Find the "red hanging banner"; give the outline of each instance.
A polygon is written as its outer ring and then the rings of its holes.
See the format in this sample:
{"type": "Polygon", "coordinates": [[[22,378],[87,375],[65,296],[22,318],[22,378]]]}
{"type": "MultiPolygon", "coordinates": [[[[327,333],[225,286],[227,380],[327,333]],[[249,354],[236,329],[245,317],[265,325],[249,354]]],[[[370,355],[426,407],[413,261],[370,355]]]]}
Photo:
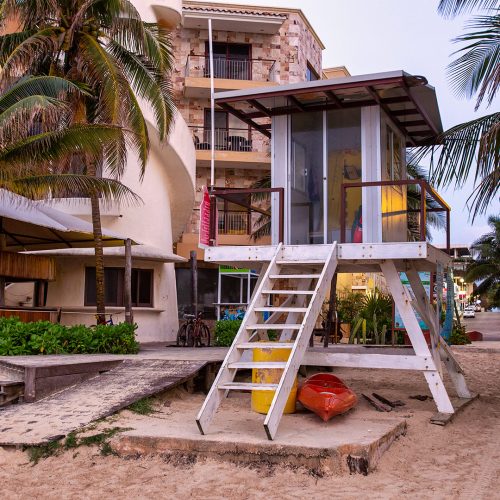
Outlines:
{"type": "Polygon", "coordinates": [[[199,211],[200,215],[199,238],[199,248],[208,248],[210,245],[210,233],[211,211],[211,201],[210,196],[208,190],[205,185],[203,188],[203,195],[199,211]]]}

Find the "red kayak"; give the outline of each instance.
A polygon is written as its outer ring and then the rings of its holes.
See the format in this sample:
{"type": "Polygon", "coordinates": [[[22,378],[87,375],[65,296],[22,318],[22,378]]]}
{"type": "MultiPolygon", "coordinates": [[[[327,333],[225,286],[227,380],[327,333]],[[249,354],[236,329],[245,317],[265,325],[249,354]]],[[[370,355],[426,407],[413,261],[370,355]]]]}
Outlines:
{"type": "Polygon", "coordinates": [[[345,385],[343,381],[337,377],[329,373],[320,373],[312,376],[305,380],[299,389],[298,395],[298,399],[303,406],[316,414],[326,422],[334,416],[344,413],[354,407],[357,402],[357,397],[355,393],[345,385]]]}

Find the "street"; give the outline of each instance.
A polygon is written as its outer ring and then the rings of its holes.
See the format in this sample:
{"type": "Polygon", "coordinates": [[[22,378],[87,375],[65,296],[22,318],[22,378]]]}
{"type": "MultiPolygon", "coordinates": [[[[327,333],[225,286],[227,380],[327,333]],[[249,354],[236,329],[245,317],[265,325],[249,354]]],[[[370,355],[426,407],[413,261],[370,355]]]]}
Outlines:
{"type": "Polygon", "coordinates": [[[482,312],[476,314],[475,318],[469,318],[462,320],[466,325],[468,331],[475,330],[481,332],[483,335],[483,340],[497,341],[500,340],[500,313],[496,312],[482,312]]]}

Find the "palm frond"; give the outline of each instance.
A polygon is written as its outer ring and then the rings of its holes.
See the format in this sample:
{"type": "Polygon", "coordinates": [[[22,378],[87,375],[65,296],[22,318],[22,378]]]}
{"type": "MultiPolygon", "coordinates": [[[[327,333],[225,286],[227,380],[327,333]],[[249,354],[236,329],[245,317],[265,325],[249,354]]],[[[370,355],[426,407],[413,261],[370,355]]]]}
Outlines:
{"type": "Polygon", "coordinates": [[[105,125],[76,125],[65,129],[35,134],[7,146],[0,151],[0,169],[16,168],[20,165],[27,164],[50,162],[58,162],[69,155],[77,153],[84,153],[96,158],[101,158],[103,147],[120,139],[122,135],[122,131],[120,127],[105,125]]]}
{"type": "Polygon", "coordinates": [[[488,107],[495,97],[500,81],[500,14],[493,16],[478,16],[468,23],[468,28],[472,30],[481,30],[470,32],[455,38],[454,42],[465,42],[469,44],[454,53],[461,54],[459,58],[452,62],[448,67],[448,75],[452,83],[452,87],[458,96],[470,98],[477,94],[476,111],[486,96],[488,107]]]}
{"type": "Polygon", "coordinates": [[[413,163],[418,163],[426,157],[430,157],[430,179],[432,184],[439,186],[452,184],[461,189],[468,178],[473,177],[477,187],[485,179],[489,177],[492,182],[485,182],[483,189],[478,191],[483,198],[471,195],[468,200],[471,209],[473,220],[479,213],[483,213],[488,204],[498,190],[498,186],[492,184],[499,174],[500,164],[500,136],[498,132],[500,125],[500,113],[493,113],[456,126],[444,132],[437,137],[438,146],[434,145],[424,146],[411,150],[409,161],[413,163]],[[488,189],[489,185],[493,185],[493,189],[488,189]]]}
{"type": "Polygon", "coordinates": [[[41,199],[67,197],[75,196],[80,198],[83,195],[89,196],[96,193],[104,203],[117,202],[133,205],[139,205],[143,200],[129,188],[119,181],[109,178],[100,178],[86,175],[66,174],[60,174],[54,175],[46,174],[44,175],[32,175],[24,177],[20,177],[4,184],[3,187],[15,193],[30,199],[41,199]]]}
{"type": "Polygon", "coordinates": [[[451,18],[464,13],[470,12],[475,9],[489,9],[498,7],[498,0],[440,0],[438,7],[438,12],[445,17],[451,18]]]}
{"type": "Polygon", "coordinates": [[[118,44],[110,40],[108,49],[113,56],[123,67],[126,73],[127,78],[138,97],[143,99],[151,105],[154,115],[159,134],[161,141],[165,138],[168,133],[171,121],[174,111],[174,107],[171,95],[171,85],[165,81],[164,76],[159,71],[143,57],[128,51],[118,44]]]}

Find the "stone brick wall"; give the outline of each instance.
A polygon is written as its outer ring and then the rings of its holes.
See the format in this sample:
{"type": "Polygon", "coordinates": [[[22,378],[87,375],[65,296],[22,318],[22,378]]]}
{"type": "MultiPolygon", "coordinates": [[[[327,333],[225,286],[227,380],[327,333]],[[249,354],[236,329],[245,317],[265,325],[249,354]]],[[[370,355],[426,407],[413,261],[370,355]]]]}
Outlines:
{"type": "MultiPolygon", "coordinates": [[[[276,35],[270,35],[240,32],[218,31],[213,32],[214,41],[251,44],[251,58],[276,61],[271,78],[281,84],[305,81],[308,62],[320,75],[322,63],[320,44],[308,28],[304,20],[298,13],[282,11],[287,17],[276,35]]],[[[175,102],[188,125],[200,127],[204,126],[204,110],[210,107],[209,99],[196,99],[183,97],[186,72],[186,65],[190,55],[189,74],[198,77],[203,76],[204,57],[194,58],[205,54],[205,44],[208,40],[208,30],[180,28],[173,33],[172,40],[175,65],[172,77],[175,102]]],[[[227,169],[216,163],[216,187],[231,187],[248,188],[257,180],[266,175],[267,171],[242,169],[227,169]]],[[[270,63],[257,61],[252,64],[252,79],[258,81],[268,81],[270,77],[270,63]]],[[[197,185],[196,209],[201,199],[201,188],[210,183],[210,172],[208,168],[198,166],[196,175],[197,185]]],[[[253,150],[269,152],[269,139],[257,132],[252,130],[251,135],[253,150]]],[[[198,228],[198,214],[195,210],[186,232],[196,232],[198,228]]],[[[253,6],[249,9],[253,12],[262,11],[253,6]]]]}

